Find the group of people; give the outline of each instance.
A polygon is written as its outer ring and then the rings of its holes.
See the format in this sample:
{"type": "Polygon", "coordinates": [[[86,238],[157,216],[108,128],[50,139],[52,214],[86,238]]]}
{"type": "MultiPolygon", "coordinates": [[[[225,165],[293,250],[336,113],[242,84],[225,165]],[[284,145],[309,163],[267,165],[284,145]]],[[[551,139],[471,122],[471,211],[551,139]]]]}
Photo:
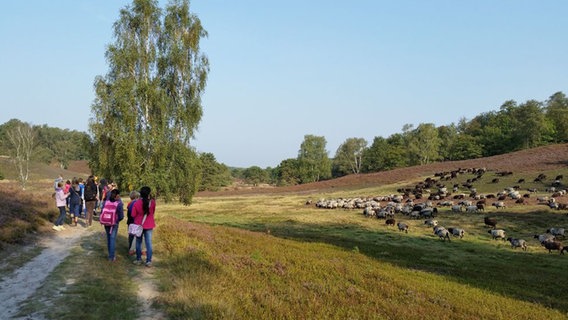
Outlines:
{"type": "MultiPolygon", "coordinates": [[[[104,227],[107,238],[108,261],[116,261],[116,240],[118,232],[119,222],[124,219],[124,205],[120,196],[120,191],[115,183],[101,178],[100,183],[95,176],[90,175],[84,184],[82,178],[74,178],[65,182],[61,176],[54,181],[56,206],[59,210],[59,215],[52,228],[57,231],[65,230],[64,224],[68,208],[71,219],[70,226],[78,226],[78,218],[84,218],[85,227],[90,227],[98,208],[100,214],[109,209],[117,216],[112,225],[105,225],[104,227]]],[[[152,266],[152,232],[155,227],[154,215],[156,204],[155,200],[151,198],[151,188],[146,185],[139,190],[130,192],[130,200],[126,206],[127,225],[134,224],[142,226],[142,232],[140,236],[128,234],[128,255],[137,255],[134,264],[139,265],[152,266]],[[144,238],[146,261],[142,262],[142,242],[144,238]]]]}

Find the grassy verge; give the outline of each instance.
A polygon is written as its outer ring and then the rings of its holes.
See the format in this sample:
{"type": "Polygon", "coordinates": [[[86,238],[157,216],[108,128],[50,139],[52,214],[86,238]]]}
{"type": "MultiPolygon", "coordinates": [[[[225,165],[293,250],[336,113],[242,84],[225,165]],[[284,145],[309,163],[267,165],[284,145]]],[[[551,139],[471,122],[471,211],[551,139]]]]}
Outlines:
{"type": "Polygon", "coordinates": [[[130,260],[125,257],[126,246],[124,237],[119,237],[117,249],[121,255],[117,261],[113,263],[107,261],[106,238],[98,233],[81,238],[76,246],[72,248],[71,255],[64,260],[52,273],[44,285],[25,303],[20,312],[20,316],[38,314],[44,315],[49,319],[136,319],[139,311],[139,305],[137,300],[136,271],[130,260]]]}

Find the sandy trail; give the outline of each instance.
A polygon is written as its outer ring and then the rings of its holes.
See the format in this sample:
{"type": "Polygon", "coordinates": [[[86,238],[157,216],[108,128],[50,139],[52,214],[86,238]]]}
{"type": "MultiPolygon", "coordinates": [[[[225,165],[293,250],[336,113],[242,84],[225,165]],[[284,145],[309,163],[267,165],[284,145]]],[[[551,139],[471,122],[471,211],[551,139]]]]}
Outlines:
{"type": "Polygon", "coordinates": [[[44,248],[40,254],[24,265],[2,279],[0,283],[0,319],[9,319],[14,317],[18,312],[20,304],[33,295],[51,273],[70,253],[71,248],[78,244],[78,238],[90,232],[79,226],[77,227],[67,227],[65,230],[41,239],[36,245],[37,246],[44,248]]]}

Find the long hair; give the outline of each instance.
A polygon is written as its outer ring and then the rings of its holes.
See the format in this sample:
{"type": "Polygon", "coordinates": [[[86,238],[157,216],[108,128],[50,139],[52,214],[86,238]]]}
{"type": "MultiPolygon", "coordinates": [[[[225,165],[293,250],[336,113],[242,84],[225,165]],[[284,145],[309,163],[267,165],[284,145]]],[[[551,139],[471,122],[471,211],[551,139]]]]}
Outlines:
{"type": "Polygon", "coordinates": [[[144,214],[149,215],[150,212],[149,211],[150,195],[151,191],[150,187],[146,186],[145,186],[140,189],[140,196],[142,200],[143,206],[143,210],[144,214]]]}
{"type": "Polygon", "coordinates": [[[118,196],[120,192],[118,189],[114,189],[110,191],[109,201],[114,202],[116,201],[117,194],[118,196]]]}

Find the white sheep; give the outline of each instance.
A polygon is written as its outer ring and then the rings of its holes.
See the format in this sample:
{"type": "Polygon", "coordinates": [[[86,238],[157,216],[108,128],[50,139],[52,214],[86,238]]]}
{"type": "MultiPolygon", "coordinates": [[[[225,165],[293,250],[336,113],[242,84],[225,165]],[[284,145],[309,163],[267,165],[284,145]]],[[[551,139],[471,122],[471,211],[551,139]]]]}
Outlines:
{"type": "Polygon", "coordinates": [[[465,234],[465,230],[461,228],[455,228],[452,227],[448,228],[448,230],[452,235],[461,238],[463,238],[465,234]]]}
{"type": "Polygon", "coordinates": [[[540,245],[544,245],[544,242],[548,241],[552,241],[555,240],[555,236],[551,234],[542,234],[538,235],[534,235],[534,238],[540,240],[538,241],[542,244],[540,245]]]}
{"type": "Polygon", "coordinates": [[[445,241],[447,239],[450,243],[451,241],[450,236],[450,232],[446,229],[443,227],[438,228],[434,227],[434,233],[439,236],[439,238],[445,241]]]}
{"type": "Polygon", "coordinates": [[[527,246],[526,241],[522,239],[518,239],[509,237],[509,238],[506,239],[511,243],[511,247],[514,249],[518,247],[522,248],[523,252],[527,250],[527,246]]]}
{"type": "Polygon", "coordinates": [[[560,237],[558,236],[564,237],[565,235],[565,229],[563,228],[550,228],[546,230],[546,233],[554,235],[556,237],[560,237]]]}
{"type": "Polygon", "coordinates": [[[488,233],[491,234],[491,235],[494,240],[499,238],[503,240],[506,240],[506,233],[504,230],[500,229],[491,229],[493,230],[489,230],[488,233]]]}
{"type": "Polygon", "coordinates": [[[495,203],[491,204],[497,208],[495,209],[504,208],[506,207],[504,202],[502,201],[497,201],[499,202],[493,202],[495,203]]]}
{"type": "Polygon", "coordinates": [[[425,224],[428,226],[434,227],[438,225],[438,221],[433,219],[427,219],[429,220],[425,220],[424,223],[425,224]]]}

